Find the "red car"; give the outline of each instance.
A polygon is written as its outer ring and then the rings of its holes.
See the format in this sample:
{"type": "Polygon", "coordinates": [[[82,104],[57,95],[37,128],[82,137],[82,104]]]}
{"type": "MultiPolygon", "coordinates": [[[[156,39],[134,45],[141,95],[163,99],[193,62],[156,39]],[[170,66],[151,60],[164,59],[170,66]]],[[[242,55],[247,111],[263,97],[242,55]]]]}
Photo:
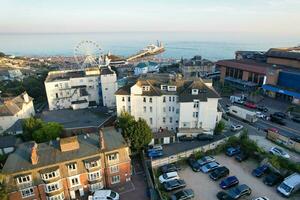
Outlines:
{"type": "Polygon", "coordinates": [[[271,131],[277,133],[279,132],[279,130],[275,128],[270,128],[266,129],[266,132],[271,131]]]}
{"type": "Polygon", "coordinates": [[[255,103],[251,102],[245,102],[244,105],[245,106],[252,109],[256,109],[257,107],[257,105],[255,103]]]}

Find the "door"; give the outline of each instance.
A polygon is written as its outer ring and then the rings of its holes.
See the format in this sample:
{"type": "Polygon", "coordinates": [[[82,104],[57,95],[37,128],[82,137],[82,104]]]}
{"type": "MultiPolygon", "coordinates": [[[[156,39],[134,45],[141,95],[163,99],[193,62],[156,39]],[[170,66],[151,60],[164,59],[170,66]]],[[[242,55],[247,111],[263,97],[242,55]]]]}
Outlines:
{"type": "Polygon", "coordinates": [[[71,199],[75,199],[76,198],[75,191],[70,191],[70,193],[71,199]]]}
{"type": "Polygon", "coordinates": [[[79,189],[80,196],[84,196],[84,191],[82,187],[81,189],[79,189]]]}

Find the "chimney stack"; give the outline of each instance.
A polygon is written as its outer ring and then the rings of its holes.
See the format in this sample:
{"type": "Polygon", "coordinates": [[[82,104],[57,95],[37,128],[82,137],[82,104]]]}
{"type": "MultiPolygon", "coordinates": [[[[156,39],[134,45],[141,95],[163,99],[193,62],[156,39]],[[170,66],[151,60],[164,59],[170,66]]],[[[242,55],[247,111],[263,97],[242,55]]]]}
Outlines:
{"type": "Polygon", "coordinates": [[[28,103],[29,101],[29,97],[26,91],[23,96],[25,102],[28,103]]]}
{"type": "Polygon", "coordinates": [[[33,147],[31,149],[31,162],[34,166],[35,165],[38,163],[38,158],[39,158],[37,153],[37,149],[38,145],[37,143],[34,143],[33,147]]]}
{"type": "Polygon", "coordinates": [[[105,148],[105,144],[104,140],[103,131],[104,130],[100,129],[99,134],[99,145],[101,150],[104,150],[105,148]]]}

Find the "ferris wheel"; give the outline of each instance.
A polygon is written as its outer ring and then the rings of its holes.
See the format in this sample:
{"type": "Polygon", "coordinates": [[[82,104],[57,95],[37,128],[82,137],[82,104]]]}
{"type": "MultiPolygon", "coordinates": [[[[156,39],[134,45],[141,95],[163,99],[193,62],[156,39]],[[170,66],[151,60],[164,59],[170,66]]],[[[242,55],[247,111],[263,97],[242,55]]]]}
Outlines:
{"type": "Polygon", "coordinates": [[[74,56],[75,60],[80,68],[85,68],[89,67],[98,66],[103,53],[101,48],[100,47],[96,42],[88,40],[85,40],[80,42],[75,46],[74,51],[74,56]]]}

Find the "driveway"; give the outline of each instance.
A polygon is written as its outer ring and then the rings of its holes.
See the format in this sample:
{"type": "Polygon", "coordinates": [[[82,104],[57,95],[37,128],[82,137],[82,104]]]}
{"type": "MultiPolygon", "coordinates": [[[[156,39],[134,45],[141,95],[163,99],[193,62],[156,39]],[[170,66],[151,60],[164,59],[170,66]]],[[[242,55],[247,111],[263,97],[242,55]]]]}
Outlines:
{"type": "MultiPolygon", "coordinates": [[[[280,196],[276,191],[276,187],[269,187],[265,185],[262,181],[263,178],[256,178],[251,175],[251,171],[256,167],[257,167],[257,163],[253,160],[249,160],[245,162],[239,163],[234,160],[234,158],[230,158],[223,155],[219,155],[215,157],[220,164],[225,166],[230,169],[230,175],[236,175],[238,178],[241,184],[247,184],[252,190],[252,194],[244,198],[245,199],[250,200],[260,196],[265,196],[272,200],[287,200],[280,196]]],[[[189,166],[184,167],[179,173],[180,177],[185,180],[187,184],[187,188],[192,188],[195,193],[195,200],[213,200],[217,199],[216,196],[217,192],[222,191],[219,187],[220,180],[216,181],[211,180],[208,175],[201,172],[196,173],[191,170],[189,166]]],[[[297,196],[294,196],[288,199],[292,200],[300,199],[300,194],[297,194],[297,196]]]]}

